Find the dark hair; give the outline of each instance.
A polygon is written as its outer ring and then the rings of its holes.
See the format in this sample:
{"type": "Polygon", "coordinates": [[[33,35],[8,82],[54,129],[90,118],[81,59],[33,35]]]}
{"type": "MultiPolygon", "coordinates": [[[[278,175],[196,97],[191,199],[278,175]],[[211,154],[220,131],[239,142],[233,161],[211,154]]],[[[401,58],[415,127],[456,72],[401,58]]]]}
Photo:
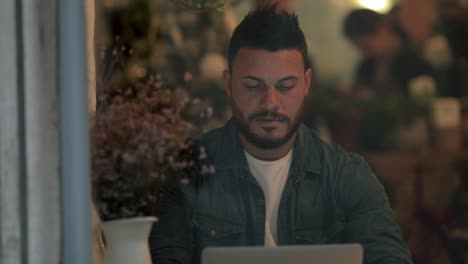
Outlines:
{"type": "Polygon", "coordinates": [[[365,36],[374,35],[377,31],[378,28],[384,19],[383,15],[371,10],[367,9],[358,9],[353,11],[345,18],[343,27],[344,33],[348,38],[352,38],[361,36],[365,36]]]}
{"type": "Polygon", "coordinates": [[[229,68],[231,69],[235,57],[241,48],[245,48],[260,49],[270,51],[275,51],[289,49],[298,50],[302,55],[305,69],[311,68],[308,56],[307,44],[303,33],[299,26],[298,18],[295,14],[287,12],[283,10],[279,11],[276,4],[251,11],[236,28],[230,40],[228,56],[229,68]]]}

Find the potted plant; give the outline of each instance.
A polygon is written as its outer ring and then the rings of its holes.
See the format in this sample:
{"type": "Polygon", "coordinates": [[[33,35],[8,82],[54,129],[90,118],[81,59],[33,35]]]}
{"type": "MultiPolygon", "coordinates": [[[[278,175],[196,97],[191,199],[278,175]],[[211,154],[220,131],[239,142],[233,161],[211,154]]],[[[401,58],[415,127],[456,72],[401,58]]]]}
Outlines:
{"type": "Polygon", "coordinates": [[[194,152],[191,144],[188,139],[194,126],[183,118],[183,111],[190,103],[188,99],[182,101],[176,97],[173,88],[162,82],[160,77],[154,76],[143,82],[139,82],[135,87],[117,93],[112,99],[106,98],[100,98],[102,103],[95,115],[91,132],[92,142],[92,178],[94,199],[101,217],[104,221],[103,226],[107,245],[106,262],[114,264],[123,263],[151,263],[147,240],[152,224],[157,220],[153,215],[157,198],[158,189],[168,178],[171,172],[184,169],[194,164],[196,160],[195,155],[180,155],[194,152]]]}

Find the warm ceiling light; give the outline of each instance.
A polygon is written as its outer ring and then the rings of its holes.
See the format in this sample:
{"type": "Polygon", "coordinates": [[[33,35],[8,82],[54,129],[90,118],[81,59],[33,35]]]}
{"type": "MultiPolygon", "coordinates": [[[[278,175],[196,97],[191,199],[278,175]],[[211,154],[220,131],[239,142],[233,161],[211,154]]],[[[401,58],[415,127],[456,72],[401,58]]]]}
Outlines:
{"type": "Polygon", "coordinates": [[[392,6],[392,1],[390,0],[357,0],[357,4],[362,7],[364,8],[371,9],[378,12],[386,12],[390,10],[392,6]]]}

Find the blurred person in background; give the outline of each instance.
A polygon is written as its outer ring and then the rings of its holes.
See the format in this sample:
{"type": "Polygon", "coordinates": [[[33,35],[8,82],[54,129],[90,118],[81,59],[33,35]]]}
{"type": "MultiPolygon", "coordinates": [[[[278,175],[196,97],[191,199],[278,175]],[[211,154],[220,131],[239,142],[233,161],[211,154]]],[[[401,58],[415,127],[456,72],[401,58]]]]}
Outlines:
{"type": "Polygon", "coordinates": [[[345,35],[362,54],[362,59],[356,70],[353,91],[357,97],[364,98],[373,98],[377,96],[400,95],[404,96],[411,93],[410,88],[411,83],[420,79],[431,84],[434,95],[436,92],[437,85],[433,67],[412,47],[402,29],[396,25],[393,21],[384,15],[368,9],[359,9],[351,12],[344,20],[343,30],[345,35]]]}
{"type": "Polygon", "coordinates": [[[408,42],[412,43],[420,55],[434,68],[437,79],[438,96],[462,97],[463,93],[463,70],[461,69],[459,53],[457,54],[456,49],[464,41],[454,38],[463,38],[461,34],[453,34],[453,28],[464,26],[459,24],[453,25],[444,20],[442,12],[436,13],[434,3],[428,3],[429,7],[424,8],[415,15],[413,9],[418,7],[417,5],[407,6],[395,5],[388,14],[393,23],[403,30],[408,37],[408,42]],[[412,20],[405,18],[403,11],[406,11],[406,18],[411,15],[416,18],[412,20]],[[425,18],[420,23],[419,20],[422,14],[425,18]],[[453,37],[450,40],[449,36],[453,37]],[[413,24],[418,21],[416,25],[413,24]]]}

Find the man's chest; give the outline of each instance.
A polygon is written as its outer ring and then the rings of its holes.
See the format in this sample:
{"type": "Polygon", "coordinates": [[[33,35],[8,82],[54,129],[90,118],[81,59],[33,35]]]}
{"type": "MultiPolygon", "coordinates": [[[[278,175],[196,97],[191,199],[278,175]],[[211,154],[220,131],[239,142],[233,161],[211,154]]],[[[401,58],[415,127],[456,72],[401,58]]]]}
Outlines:
{"type": "MultiPolygon", "coordinates": [[[[198,191],[193,206],[193,216],[192,220],[194,227],[196,245],[201,248],[209,246],[226,246],[263,245],[265,234],[266,208],[265,194],[260,186],[253,181],[244,179],[213,183],[198,191]]],[[[278,244],[320,244],[336,242],[341,242],[340,232],[343,228],[344,221],[334,203],[330,199],[321,182],[316,178],[305,179],[299,183],[288,179],[281,194],[277,216],[277,230],[278,244]]]]}

